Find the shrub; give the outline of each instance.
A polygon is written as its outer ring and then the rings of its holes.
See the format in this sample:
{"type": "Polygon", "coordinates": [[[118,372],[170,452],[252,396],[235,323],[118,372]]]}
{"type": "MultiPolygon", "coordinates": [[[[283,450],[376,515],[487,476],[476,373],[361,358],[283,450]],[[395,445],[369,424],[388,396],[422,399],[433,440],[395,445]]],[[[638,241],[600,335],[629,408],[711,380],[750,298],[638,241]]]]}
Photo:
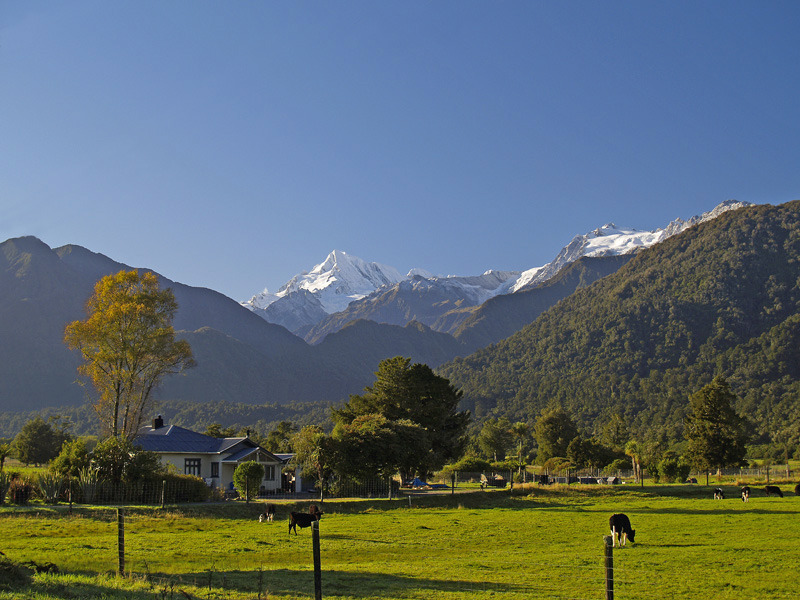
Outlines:
{"type": "Polygon", "coordinates": [[[614,474],[619,471],[627,471],[632,469],[632,464],[630,459],[618,458],[612,462],[604,468],[604,473],[609,474],[614,474]]]}
{"type": "Polygon", "coordinates": [[[19,505],[27,504],[32,496],[34,491],[34,489],[30,482],[27,481],[20,478],[16,478],[11,481],[8,493],[9,502],[19,505]]]}
{"type": "Polygon", "coordinates": [[[51,471],[60,475],[77,477],[82,469],[87,468],[90,464],[90,456],[84,439],[76,439],[69,441],[65,441],[62,446],[61,452],[50,464],[51,471]]]}
{"type": "Polygon", "coordinates": [[[139,447],[135,447],[128,439],[112,437],[102,441],[95,447],[92,458],[92,464],[97,470],[100,478],[116,483],[137,481],[154,475],[158,476],[164,470],[157,453],[144,451],[139,447]]]}
{"type": "Polygon", "coordinates": [[[479,472],[488,471],[490,468],[490,463],[483,459],[473,456],[467,456],[458,461],[458,462],[448,466],[450,470],[454,471],[471,472],[479,472]]]}
{"type": "Polygon", "coordinates": [[[164,502],[171,504],[194,502],[204,502],[210,499],[212,494],[212,490],[205,482],[202,478],[196,476],[173,473],[163,473],[158,476],[158,481],[166,481],[164,502]]]}
{"type": "Polygon", "coordinates": [[[238,465],[234,472],[234,484],[240,495],[248,500],[253,498],[258,494],[260,484],[264,477],[264,467],[256,461],[248,461],[238,465]]]}
{"type": "Polygon", "coordinates": [[[675,453],[671,451],[666,451],[658,465],[658,472],[661,479],[668,483],[672,483],[676,481],[685,481],[690,471],[690,466],[686,464],[684,460],[675,453]]]}
{"type": "Polygon", "coordinates": [[[551,457],[541,466],[550,473],[556,473],[564,471],[569,468],[573,468],[573,464],[567,459],[563,457],[551,457]]]}

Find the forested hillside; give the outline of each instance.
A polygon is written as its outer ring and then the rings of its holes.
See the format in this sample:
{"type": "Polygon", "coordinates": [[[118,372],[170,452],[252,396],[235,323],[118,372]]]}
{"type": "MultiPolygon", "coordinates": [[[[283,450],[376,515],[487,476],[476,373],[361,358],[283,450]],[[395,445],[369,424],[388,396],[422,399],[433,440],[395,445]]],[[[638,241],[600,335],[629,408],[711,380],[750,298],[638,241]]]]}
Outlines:
{"type": "Polygon", "coordinates": [[[584,257],[564,267],[557,275],[531,290],[497,296],[476,307],[469,309],[470,314],[457,328],[453,335],[467,348],[470,353],[506,338],[510,336],[532,322],[543,312],[576,290],[616,271],[630,260],[634,254],[600,257],[584,257]]]}
{"type": "Polygon", "coordinates": [[[800,262],[800,200],[775,207],[766,205],[731,211],[642,252],[616,273],[574,293],[507,340],[441,367],[439,372],[465,391],[464,402],[479,418],[491,414],[522,420],[534,419],[552,401],[569,409],[580,424],[592,430],[615,412],[624,415],[633,433],[643,437],[664,432],[668,438],[679,439],[689,395],[723,373],[740,399],[737,409],[753,422],[753,431],[765,441],[795,424],[800,404],[800,262]]]}

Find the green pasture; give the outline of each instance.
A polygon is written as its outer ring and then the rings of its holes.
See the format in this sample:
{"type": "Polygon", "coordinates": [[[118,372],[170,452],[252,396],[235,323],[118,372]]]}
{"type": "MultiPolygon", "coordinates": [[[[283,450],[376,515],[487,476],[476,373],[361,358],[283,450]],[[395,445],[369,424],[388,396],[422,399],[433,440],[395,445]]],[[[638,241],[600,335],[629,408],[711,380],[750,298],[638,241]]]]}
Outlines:
{"type": "MultiPolygon", "coordinates": [[[[787,598],[796,596],[800,541],[800,498],[793,495],[793,484],[782,483],[785,498],[767,497],[755,486],[749,503],[741,503],[736,486],[726,486],[727,499],[715,502],[706,486],[578,486],[545,488],[516,486],[512,497],[506,489],[438,496],[421,494],[397,500],[325,501],[320,525],[323,598],[456,599],[604,598],[604,541],[611,512],[626,512],[636,530],[636,543],[614,550],[616,599],[687,598],[787,598]]],[[[125,507],[125,577],[117,577],[117,508],[78,508],[33,506],[0,510],[0,599],[147,598],[313,599],[312,533],[308,528],[288,536],[288,511],[307,508],[307,504],[281,503],[274,523],[258,523],[262,502],[200,505],[162,508],[125,507]],[[33,561],[41,568],[52,562],[58,573],[19,574],[17,564],[33,561]]]]}

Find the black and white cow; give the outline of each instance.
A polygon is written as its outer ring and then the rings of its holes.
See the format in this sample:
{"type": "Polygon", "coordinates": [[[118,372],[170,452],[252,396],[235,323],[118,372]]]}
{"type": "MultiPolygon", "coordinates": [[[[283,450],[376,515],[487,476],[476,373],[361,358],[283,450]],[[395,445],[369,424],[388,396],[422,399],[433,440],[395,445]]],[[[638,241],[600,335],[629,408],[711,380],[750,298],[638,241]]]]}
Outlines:
{"type": "Polygon", "coordinates": [[[749,486],[743,486],[741,489],[741,497],[743,502],[748,502],[750,493],[750,489],[749,486]]]}
{"type": "Polygon", "coordinates": [[[274,504],[266,504],[264,512],[259,515],[259,522],[267,521],[272,522],[275,514],[276,508],[274,504]]]}
{"type": "Polygon", "coordinates": [[[635,530],[633,530],[629,519],[626,514],[614,514],[610,517],[609,521],[612,537],[612,546],[616,543],[618,543],[620,547],[626,544],[626,542],[629,538],[632,543],[635,542],[635,530]]]}
{"type": "Polygon", "coordinates": [[[714,499],[724,499],[724,493],[722,489],[720,488],[715,488],[714,493],[714,499]]]}

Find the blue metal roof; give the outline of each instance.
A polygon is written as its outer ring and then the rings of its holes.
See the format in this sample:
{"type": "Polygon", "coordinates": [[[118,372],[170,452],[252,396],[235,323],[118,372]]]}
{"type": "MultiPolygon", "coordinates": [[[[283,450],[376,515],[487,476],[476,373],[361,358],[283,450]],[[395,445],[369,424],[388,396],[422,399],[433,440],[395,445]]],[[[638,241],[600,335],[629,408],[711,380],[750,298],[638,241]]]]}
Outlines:
{"type": "Polygon", "coordinates": [[[155,428],[151,426],[142,427],[133,442],[144,450],[162,453],[201,454],[223,454],[227,452],[232,453],[225,457],[224,461],[238,461],[252,453],[259,450],[269,457],[273,458],[278,462],[283,462],[280,458],[261,448],[254,442],[247,437],[217,438],[196,432],[174,425],[155,428]]]}

